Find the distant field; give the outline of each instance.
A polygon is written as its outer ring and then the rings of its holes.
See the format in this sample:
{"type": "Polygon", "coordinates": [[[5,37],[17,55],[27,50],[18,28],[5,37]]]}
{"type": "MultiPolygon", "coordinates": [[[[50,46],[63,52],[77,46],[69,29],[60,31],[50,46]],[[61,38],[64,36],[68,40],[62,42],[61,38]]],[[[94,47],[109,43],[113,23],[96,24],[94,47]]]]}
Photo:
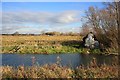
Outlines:
{"type": "Polygon", "coordinates": [[[20,45],[32,45],[30,46],[35,45],[38,43],[42,42],[46,42],[47,40],[47,42],[54,41],[68,41],[77,40],[75,41],[81,40],[81,37],[79,36],[44,36],[40,35],[42,36],[2,36],[2,46],[7,46],[20,45]]]}
{"type": "Polygon", "coordinates": [[[6,35],[2,36],[2,53],[58,53],[73,52],[80,52],[78,48],[72,46],[78,46],[81,44],[79,44],[82,38],[80,37],[82,36],[49,36],[45,35],[37,36],[4,36],[6,35]]]}

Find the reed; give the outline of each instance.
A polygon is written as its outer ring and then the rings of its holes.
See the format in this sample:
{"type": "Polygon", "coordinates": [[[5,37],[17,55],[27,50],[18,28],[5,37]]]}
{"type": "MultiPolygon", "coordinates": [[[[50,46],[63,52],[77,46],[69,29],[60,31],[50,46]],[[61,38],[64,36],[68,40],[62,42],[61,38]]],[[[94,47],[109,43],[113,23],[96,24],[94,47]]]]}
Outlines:
{"type": "Polygon", "coordinates": [[[2,66],[0,67],[0,71],[2,71],[2,78],[5,78],[3,79],[8,78],[118,78],[118,69],[119,69],[118,65],[111,65],[113,66],[105,65],[106,64],[98,66],[96,63],[96,61],[94,58],[93,60],[86,68],[84,65],[80,66],[75,69],[71,69],[70,67],[64,66],[63,66],[60,64],[54,63],[56,64],[46,64],[42,66],[35,65],[31,66],[26,66],[28,67],[22,66],[18,66],[17,68],[10,66],[2,66]]]}

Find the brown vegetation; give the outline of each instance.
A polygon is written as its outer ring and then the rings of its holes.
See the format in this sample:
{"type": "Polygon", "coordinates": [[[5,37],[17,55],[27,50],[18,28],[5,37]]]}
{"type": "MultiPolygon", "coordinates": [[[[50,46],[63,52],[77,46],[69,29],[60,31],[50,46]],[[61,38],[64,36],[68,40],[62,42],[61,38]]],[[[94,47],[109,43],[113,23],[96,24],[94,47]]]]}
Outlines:
{"type": "Polygon", "coordinates": [[[111,52],[118,52],[118,28],[119,24],[118,20],[119,22],[118,15],[119,17],[118,11],[119,13],[118,8],[119,10],[118,3],[112,2],[114,3],[106,3],[105,5],[106,7],[101,9],[90,6],[92,7],[89,7],[89,9],[86,13],[86,17],[88,20],[85,24],[89,27],[93,26],[92,27],[92,28],[94,32],[94,33],[96,36],[98,40],[106,50],[106,51],[111,52]]]}
{"type": "Polygon", "coordinates": [[[59,64],[55,64],[49,65],[48,64],[41,66],[37,66],[35,65],[27,67],[23,66],[19,66],[16,68],[15,68],[11,66],[4,66],[0,67],[0,71],[2,71],[2,77],[3,79],[8,78],[118,78],[118,66],[116,65],[109,66],[107,65],[102,65],[100,66],[96,65],[96,61],[94,59],[90,64],[90,65],[86,67],[82,66],[77,67],[76,69],[72,69],[66,66],[63,66],[59,64]]]}

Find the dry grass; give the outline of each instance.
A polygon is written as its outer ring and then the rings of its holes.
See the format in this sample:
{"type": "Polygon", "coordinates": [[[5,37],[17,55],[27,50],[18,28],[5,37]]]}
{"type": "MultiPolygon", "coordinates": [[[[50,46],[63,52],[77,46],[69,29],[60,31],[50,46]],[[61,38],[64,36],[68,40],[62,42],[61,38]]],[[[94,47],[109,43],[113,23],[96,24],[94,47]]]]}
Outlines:
{"type": "Polygon", "coordinates": [[[45,65],[41,67],[39,66],[35,66],[27,67],[21,66],[17,67],[17,69],[14,68],[10,66],[5,66],[1,67],[2,69],[2,77],[5,78],[71,78],[72,76],[71,75],[73,74],[73,70],[72,70],[69,68],[60,66],[56,64],[52,64],[54,65],[45,65]]]}
{"type": "Polygon", "coordinates": [[[42,40],[47,41],[63,41],[76,40],[80,40],[81,39],[80,36],[48,36],[43,35],[39,36],[2,36],[2,42],[4,46],[4,42],[9,42],[14,41],[12,42],[23,41],[44,41],[42,40]]]}
{"type": "MultiPolygon", "coordinates": [[[[71,52],[75,51],[73,52],[78,52],[78,49],[71,46],[62,45],[64,44],[62,43],[67,43],[72,44],[68,41],[79,41],[81,39],[80,36],[46,36],[40,35],[42,36],[2,36],[2,52],[0,53],[58,53],[71,52]],[[69,51],[72,49],[74,51],[69,51]]],[[[79,43],[78,45],[80,45],[79,43]]]]}
{"type": "Polygon", "coordinates": [[[105,65],[105,64],[100,66],[96,65],[96,61],[94,58],[93,61],[86,67],[83,66],[83,65],[76,68],[77,69],[72,69],[66,66],[63,66],[59,64],[53,64],[49,65],[47,64],[42,66],[38,66],[34,65],[29,67],[21,66],[17,66],[19,67],[15,68],[11,66],[2,66],[1,65],[0,70],[2,73],[2,78],[118,78],[118,69],[119,69],[118,65],[111,65],[113,66],[105,65]]]}
{"type": "Polygon", "coordinates": [[[21,66],[20,66],[16,68],[15,68],[11,66],[4,66],[0,67],[0,69],[2,72],[2,78],[117,78],[118,76],[118,67],[116,66],[111,66],[103,65],[99,67],[93,67],[93,66],[85,68],[86,67],[79,67],[74,70],[68,67],[64,67],[56,64],[51,64],[53,65],[36,66],[27,67],[21,66]]]}

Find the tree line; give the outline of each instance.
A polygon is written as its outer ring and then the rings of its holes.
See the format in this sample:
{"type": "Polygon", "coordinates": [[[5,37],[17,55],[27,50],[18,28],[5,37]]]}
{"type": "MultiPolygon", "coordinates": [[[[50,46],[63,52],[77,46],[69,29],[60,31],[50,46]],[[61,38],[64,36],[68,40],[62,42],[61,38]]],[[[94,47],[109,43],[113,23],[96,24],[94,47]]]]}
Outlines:
{"type": "Polygon", "coordinates": [[[18,32],[14,32],[13,34],[1,34],[4,35],[8,35],[17,36],[15,35],[19,36],[22,35],[29,36],[27,35],[38,36],[42,35],[53,36],[63,36],[61,35],[66,36],[79,36],[81,34],[79,33],[75,33],[71,32],[63,33],[54,31],[52,32],[44,32],[40,34],[22,34],[18,32]]]}

